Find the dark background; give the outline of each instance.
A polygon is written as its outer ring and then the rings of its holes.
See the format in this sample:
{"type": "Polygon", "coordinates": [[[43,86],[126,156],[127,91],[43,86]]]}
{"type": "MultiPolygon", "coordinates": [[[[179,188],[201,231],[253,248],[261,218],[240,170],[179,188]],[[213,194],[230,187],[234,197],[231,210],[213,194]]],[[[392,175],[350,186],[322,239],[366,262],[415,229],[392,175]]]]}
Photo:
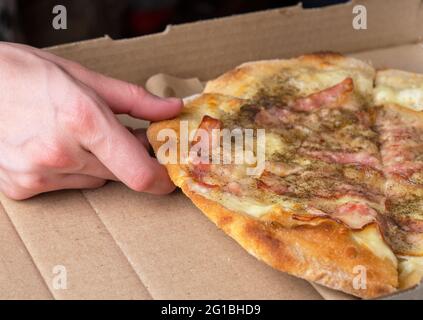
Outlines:
{"type": "MultiPolygon", "coordinates": [[[[296,5],[300,1],[292,0],[243,0],[119,0],[9,0],[0,0],[0,40],[20,42],[29,44],[38,47],[44,47],[64,43],[100,37],[107,34],[116,39],[137,36],[162,31],[169,24],[176,24],[261,10],[296,5]],[[55,30],[52,26],[53,15],[52,8],[59,3],[67,8],[67,30],[55,30]]],[[[347,0],[303,0],[303,7],[314,7],[343,2],[347,0]]]]}

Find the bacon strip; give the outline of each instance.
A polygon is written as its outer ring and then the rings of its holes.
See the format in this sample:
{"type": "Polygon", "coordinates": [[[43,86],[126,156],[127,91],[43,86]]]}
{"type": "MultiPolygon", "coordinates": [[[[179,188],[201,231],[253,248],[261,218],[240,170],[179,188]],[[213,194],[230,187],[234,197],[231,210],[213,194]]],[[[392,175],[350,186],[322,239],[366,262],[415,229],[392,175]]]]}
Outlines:
{"type": "Polygon", "coordinates": [[[346,203],[337,208],[335,212],[331,214],[331,217],[342,222],[348,226],[354,229],[362,229],[366,225],[375,221],[377,216],[377,212],[364,203],[346,203]]]}
{"type": "Polygon", "coordinates": [[[257,188],[267,191],[270,191],[276,194],[281,195],[282,195],[288,192],[289,190],[287,186],[283,185],[277,176],[273,174],[269,173],[265,171],[257,182],[257,188]]]}
{"type": "Polygon", "coordinates": [[[304,149],[300,151],[305,154],[319,159],[323,161],[331,163],[346,164],[358,164],[370,167],[379,170],[381,166],[379,161],[376,157],[364,152],[351,153],[347,152],[338,152],[326,151],[322,150],[316,151],[304,150],[304,149]]]}
{"type": "Polygon", "coordinates": [[[416,233],[423,233],[423,222],[422,220],[412,219],[403,219],[399,224],[403,230],[416,233]]]}
{"type": "Polygon", "coordinates": [[[349,77],[336,85],[316,93],[314,93],[304,98],[300,98],[293,103],[292,108],[297,111],[311,111],[323,107],[327,107],[331,108],[339,106],[345,98],[347,94],[353,91],[353,79],[349,77]]]}
{"type": "MultiPolygon", "coordinates": [[[[202,119],[202,120],[198,128],[203,130],[208,133],[208,139],[209,137],[208,144],[211,152],[211,149],[213,145],[213,129],[221,129],[223,125],[221,121],[217,119],[211,117],[207,115],[205,115],[202,119]]],[[[194,138],[193,143],[198,143],[201,139],[201,135],[197,132],[194,138]]]]}
{"type": "Polygon", "coordinates": [[[286,108],[278,107],[271,107],[267,109],[261,109],[255,116],[254,120],[256,124],[263,126],[278,126],[282,124],[294,124],[299,119],[299,115],[286,108]]]}
{"type": "Polygon", "coordinates": [[[266,161],[265,164],[265,170],[278,176],[282,177],[290,175],[299,172],[304,169],[301,166],[297,165],[291,165],[281,162],[270,161],[266,161]]]}
{"type": "Polygon", "coordinates": [[[382,160],[383,160],[384,170],[388,175],[403,178],[405,182],[413,176],[423,172],[423,160],[422,156],[423,150],[423,127],[413,119],[404,118],[398,113],[387,106],[378,113],[376,121],[376,127],[380,135],[382,160]]]}
{"type": "Polygon", "coordinates": [[[361,229],[365,226],[375,221],[377,216],[377,212],[364,203],[355,203],[349,202],[337,207],[334,211],[335,212],[327,213],[312,206],[307,207],[307,212],[312,216],[303,218],[294,216],[295,219],[302,220],[310,220],[316,217],[325,217],[333,219],[341,222],[350,228],[355,229],[361,229]]]}

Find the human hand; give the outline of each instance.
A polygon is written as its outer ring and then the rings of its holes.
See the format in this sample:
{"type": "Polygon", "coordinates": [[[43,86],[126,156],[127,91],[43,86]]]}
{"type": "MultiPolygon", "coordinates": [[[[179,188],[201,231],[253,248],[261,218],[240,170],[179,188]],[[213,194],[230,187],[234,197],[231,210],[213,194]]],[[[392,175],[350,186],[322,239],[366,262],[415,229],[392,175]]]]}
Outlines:
{"type": "Polygon", "coordinates": [[[15,199],[25,199],[40,193],[61,189],[94,188],[101,186],[108,180],[120,180],[133,190],[159,194],[170,193],[174,188],[165,168],[149,155],[145,132],[138,131],[133,134],[118,122],[114,114],[128,114],[138,118],[155,121],[175,117],[182,108],[182,101],[176,98],[162,99],[154,96],[138,86],[98,74],[85,68],[80,65],[35,48],[16,44],[0,43],[0,190],[9,197],[15,199]]]}

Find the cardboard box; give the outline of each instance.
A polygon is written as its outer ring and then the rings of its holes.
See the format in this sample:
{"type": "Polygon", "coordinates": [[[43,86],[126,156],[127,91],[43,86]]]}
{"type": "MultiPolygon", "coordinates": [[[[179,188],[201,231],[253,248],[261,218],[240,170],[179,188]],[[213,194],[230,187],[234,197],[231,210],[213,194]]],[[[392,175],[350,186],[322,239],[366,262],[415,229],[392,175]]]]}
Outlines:
{"type": "MultiPolygon", "coordinates": [[[[0,298],[65,299],[311,299],[351,298],[337,292],[312,286],[307,282],[272,269],[251,256],[210,222],[179,192],[163,197],[137,193],[118,183],[110,183],[101,189],[90,191],[67,191],[45,194],[26,201],[17,202],[0,195],[0,298]],[[66,283],[61,277],[66,270],[66,283]]],[[[420,0],[363,0],[317,9],[304,9],[299,6],[168,27],[163,33],[136,38],[114,41],[108,37],[51,48],[49,51],[111,76],[143,85],[150,76],[159,73],[169,74],[181,78],[210,79],[245,61],[289,57],[309,52],[325,50],[338,51],[371,61],[376,67],[390,67],[423,72],[423,46],[419,42],[423,34],[423,11],[420,0]],[[361,4],[367,8],[367,30],[356,30],[352,28],[353,6],[361,4]]],[[[124,117],[123,121],[138,127],[146,123],[124,117]]],[[[173,85],[174,94],[185,95],[189,93],[173,85]]],[[[192,79],[189,88],[199,83],[192,79]]]]}

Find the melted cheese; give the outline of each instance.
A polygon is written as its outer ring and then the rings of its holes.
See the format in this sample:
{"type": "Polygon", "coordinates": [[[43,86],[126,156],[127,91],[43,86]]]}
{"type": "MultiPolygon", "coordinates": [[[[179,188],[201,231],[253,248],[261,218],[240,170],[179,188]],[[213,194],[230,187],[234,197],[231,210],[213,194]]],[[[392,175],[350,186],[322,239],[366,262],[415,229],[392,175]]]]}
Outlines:
{"type": "MultiPolygon", "coordinates": [[[[233,211],[249,215],[255,218],[259,218],[280,208],[286,212],[289,211],[293,212],[299,205],[293,201],[291,202],[284,199],[271,204],[261,203],[255,200],[246,197],[241,198],[231,194],[213,191],[192,181],[190,183],[190,189],[195,192],[200,194],[206,198],[218,202],[226,208],[233,211]]],[[[369,249],[375,256],[391,261],[397,267],[397,260],[395,255],[384,241],[377,227],[373,224],[372,224],[359,231],[355,231],[351,233],[353,240],[369,249]]]]}
{"type": "Polygon", "coordinates": [[[206,187],[204,187],[192,181],[189,184],[191,190],[203,196],[208,199],[218,202],[226,208],[233,211],[247,214],[256,218],[258,218],[267,213],[271,212],[275,206],[272,204],[263,204],[251,199],[243,197],[244,198],[240,198],[227,193],[213,191],[206,187]]]}
{"type": "Polygon", "coordinates": [[[226,208],[233,211],[247,214],[255,218],[259,218],[268,213],[281,209],[286,212],[293,212],[297,210],[300,205],[296,202],[283,198],[276,199],[269,203],[258,202],[257,200],[247,197],[239,197],[229,193],[214,191],[191,180],[189,184],[191,190],[203,196],[208,199],[218,202],[226,208]]]}
{"type": "Polygon", "coordinates": [[[275,205],[265,205],[248,198],[241,198],[222,193],[219,198],[220,198],[220,203],[225,207],[230,210],[238,212],[245,213],[256,218],[259,218],[264,215],[270,212],[274,209],[275,205]]]}
{"type": "Polygon", "coordinates": [[[376,79],[376,87],[374,91],[374,99],[376,104],[380,105],[389,103],[393,103],[419,111],[423,110],[423,75],[397,70],[386,70],[378,72],[376,79]]]}
{"type": "Polygon", "coordinates": [[[278,153],[283,154],[288,148],[288,147],[282,140],[279,135],[276,134],[271,132],[266,132],[266,141],[265,148],[266,158],[268,158],[272,155],[278,153]]]}
{"type": "Polygon", "coordinates": [[[318,70],[314,69],[306,69],[300,68],[295,70],[294,75],[290,80],[290,84],[299,89],[300,92],[304,95],[308,95],[313,93],[333,86],[339,83],[348,77],[352,77],[353,79],[355,90],[370,97],[373,84],[373,74],[369,74],[362,72],[357,72],[357,70],[339,69],[332,69],[328,70],[322,69],[318,70]]]}
{"type": "Polygon", "coordinates": [[[397,267],[397,261],[396,257],[392,251],[384,241],[380,233],[378,228],[374,225],[369,225],[362,230],[352,233],[352,238],[359,244],[364,246],[369,249],[372,253],[381,258],[390,260],[397,267]]]}
{"type": "Polygon", "coordinates": [[[400,289],[406,289],[418,284],[419,284],[423,277],[423,257],[400,257],[399,266],[399,283],[400,289]]]}

